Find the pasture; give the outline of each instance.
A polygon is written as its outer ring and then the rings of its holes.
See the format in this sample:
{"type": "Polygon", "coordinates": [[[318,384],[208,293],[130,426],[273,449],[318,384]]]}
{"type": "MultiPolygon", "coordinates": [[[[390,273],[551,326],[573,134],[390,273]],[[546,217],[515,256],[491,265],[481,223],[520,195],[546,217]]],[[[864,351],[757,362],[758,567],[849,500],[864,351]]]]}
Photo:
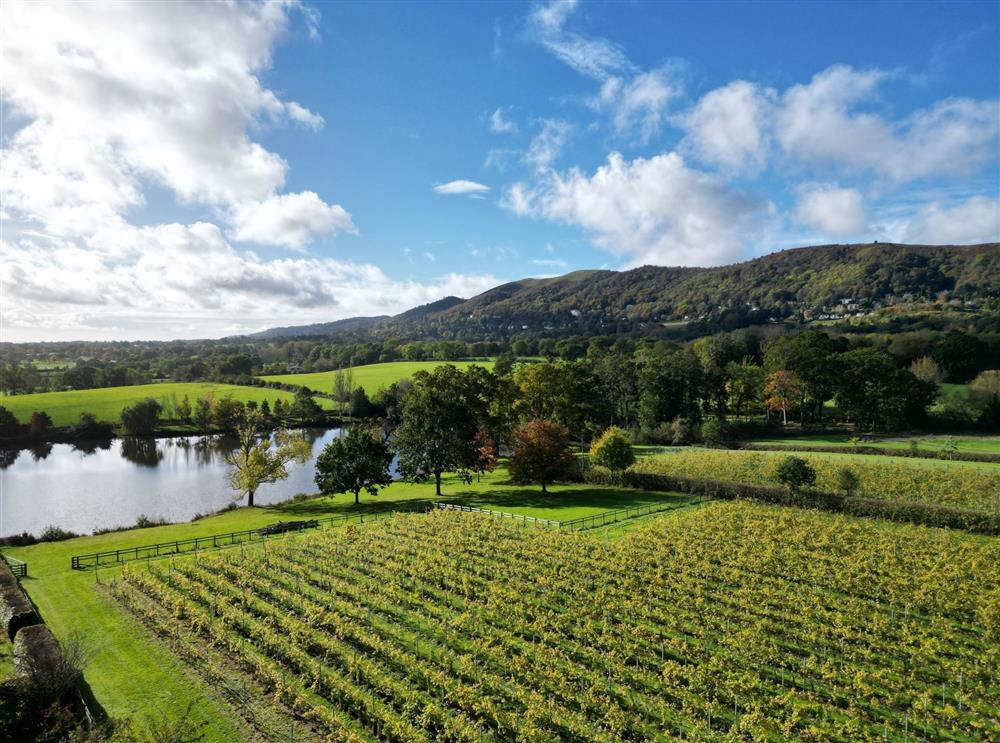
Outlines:
{"type": "Polygon", "coordinates": [[[299,535],[267,547],[163,564],[127,566],[111,593],[140,623],[155,629],[189,663],[232,687],[251,689],[256,704],[270,704],[270,723],[305,738],[362,741],[601,741],[687,739],[941,739],[972,741],[996,739],[1000,695],[995,675],[1000,659],[1000,621],[993,603],[1000,586],[1000,543],[955,533],[747,503],[717,503],[646,521],[615,542],[459,512],[398,516],[370,524],[299,535]],[[827,548],[817,560],[816,543],[827,548]]]}
{"type": "Polygon", "coordinates": [[[642,471],[696,479],[777,485],[777,467],[784,458],[793,455],[808,461],[816,470],[816,487],[827,492],[839,492],[837,473],[845,468],[857,475],[859,482],[858,495],[897,501],[935,504],[993,513],[1000,502],[1000,465],[985,463],[903,458],[886,456],[803,452],[735,451],[689,448],[666,454],[641,458],[634,467],[642,471]]]}
{"type": "MultiPolygon", "coordinates": [[[[22,423],[27,422],[33,412],[44,411],[50,415],[55,426],[67,426],[79,422],[80,414],[86,412],[93,413],[100,421],[119,422],[122,409],[147,398],[152,398],[162,402],[166,400],[182,401],[186,394],[192,406],[197,399],[211,394],[217,400],[229,397],[245,402],[252,400],[259,403],[266,399],[273,403],[277,398],[290,403],[295,395],[287,391],[248,386],[201,382],[185,383],[161,383],[57,392],[48,392],[9,396],[0,396],[0,404],[8,408],[22,423]]],[[[316,397],[318,404],[327,409],[333,409],[333,401],[316,397]]]]}
{"type": "MultiPolygon", "coordinates": [[[[409,361],[389,362],[353,367],[354,385],[362,387],[370,397],[381,387],[387,387],[393,383],[407,379],[420,370],[430,371],[439,366],[449,364],[463,370],[473,365],[491,367],[493,362],[485,359],[474,361],[409,361]]],[[[335,371],[322,372],[263,376],[261,379],[290,385],[305,386],[314,391],[333,394],[335,371]]]]}
{"type": "MultiPolygon", "coordinates": [[[[957,451],[990,454],[1000,454],[1000,436],[978,435],[951,436],[941,435],[916,435],[909,437],[888,435],[873,437],[871,441],[865,441],[862,445],[890,449],[909,450],[915,443],[919,450],[945,451],[952,441],[957,451]]],[[[792,446],[836,446],[848,449],[854,446],[849,434],[831,434],[796,437],[773,437],[754,439],[752,443],[767,444],[776,444],[792,446]]]]}

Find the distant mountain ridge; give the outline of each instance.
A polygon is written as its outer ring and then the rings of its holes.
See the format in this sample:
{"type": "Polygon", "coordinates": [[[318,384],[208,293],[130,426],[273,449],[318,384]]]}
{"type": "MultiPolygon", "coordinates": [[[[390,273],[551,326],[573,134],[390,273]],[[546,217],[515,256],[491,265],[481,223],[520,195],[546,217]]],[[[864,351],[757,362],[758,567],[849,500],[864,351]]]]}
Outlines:
{"type": "Polygon", "coordinates": [[[526,330],[600,332],[637,329],[652,324],[706,320],[739,325],[793,317],[813,319],[868,312],[888,305],[937,299],[989,309],[1000,309],[1000,242],[969,246],[927,246],[874,243],[851,245],[828,245],[788,249],[736,264],[712,268],[644,266],[626,271],[584,270],[546,279],[529,278],[503,284],[467,300],[451,296],[392,317],[354,318],[329,323],[269,330],[251,337],[348,334],[361,332],[372,337],[495,338],[526,330]]]}

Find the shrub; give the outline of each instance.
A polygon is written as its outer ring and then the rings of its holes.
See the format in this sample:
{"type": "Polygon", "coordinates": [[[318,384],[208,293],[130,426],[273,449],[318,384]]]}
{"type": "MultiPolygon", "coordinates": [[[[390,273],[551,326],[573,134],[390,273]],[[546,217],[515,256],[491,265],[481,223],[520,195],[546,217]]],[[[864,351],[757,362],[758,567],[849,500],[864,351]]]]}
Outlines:
{"type": "Polygon", "coordinates": [[[159,402],[151,398],[147,398],[123,409],[121,413],[122,426],[126,434],[138,436],[148,436],[155,432],[162,408],[159,402]]]}
{"type": "Polygon", "coordinates": [[[717,447],[723,445],[728,438],[728,431],[724,420],[716,418],[710,418],[701,425],[701,433],[703,442],[710,447],[717,447]]]}
{"type": "Polygon", "coordinates": [[[816,481],[816,471],[807,461],[799,457],[790,456],[783,459],[779,465],[776,474],[776,479],[794,493],[799,492],[803,487],[814,485],[816,481]]]}
{"type": "Polygon", "coordinates": [[[846,467],[842,467],[837,471],[836,480],[838,489],[843,491],[846,495],[850,496],[854,495],[860,485],[860,479],[854,471],[846,467]]]}
{"type": "Polygon", "coordinates": [[[82,535],[51,525],[45,527],[38,539],[39,542],[57,541],[61,541],[75,538],[82,535]]]}
{"type": "Polygon", "coordinates": [[[627,435],[620,429],[616,427],[609,427],[591,447],[589,453],[590,460],[593,465],[604,467],[613,472],[621,472],[634,463],[635,457],[627,435]]]}

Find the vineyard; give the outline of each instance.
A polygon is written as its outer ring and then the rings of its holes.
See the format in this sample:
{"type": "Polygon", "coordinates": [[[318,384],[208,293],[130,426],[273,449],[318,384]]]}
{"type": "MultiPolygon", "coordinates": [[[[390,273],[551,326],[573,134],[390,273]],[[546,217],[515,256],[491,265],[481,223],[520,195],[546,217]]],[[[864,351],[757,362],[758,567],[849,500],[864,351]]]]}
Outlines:
{"type": "Polygon", "coordinates": [[[959,533],[741,503],[714,503],[706,507],[642,523],[617,542],[446,511],[300,535],[257,549],[126,569],[113,589],[120,602],[167,637],[185,637],[219,655],[221,667],[247,679],[323,739],[338,741],[519,741],[726,740],[742,739],[1000,741],[1000,543],[959,533]]]}
{"type": "MultiPolygon", "coordinates": [[[[796,452],[795,456],[806,459],[816,471],[816,488],[828,492],[839,492],[838,471],[848,469],[857,476],[859,484],[857,495],[914,503],[927,503],[993,513],[1000,505],[1000,466],[972,466],[961,463],[933,462],[893,462],[881,460],[867,461],[796,452]]],[[[785,455],[774,453],[688,449],[665,455],[641,459],[634,467],[637,471],[690,478],[773,485],[777,484],[777,468],[785,455]]]]}

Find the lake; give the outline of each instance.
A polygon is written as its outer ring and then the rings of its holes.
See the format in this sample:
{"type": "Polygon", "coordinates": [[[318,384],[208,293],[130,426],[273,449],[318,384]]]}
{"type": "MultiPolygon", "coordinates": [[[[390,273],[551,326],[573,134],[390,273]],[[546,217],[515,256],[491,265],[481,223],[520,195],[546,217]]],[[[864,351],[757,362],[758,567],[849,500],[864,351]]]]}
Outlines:
{"type": "MultiPolygon", "coordinates": [[[[38,444],[34,449],[0,450],[0,537],[27,532],[37,535],[49,524],[87,535],[95,529],[133,525],[141,515],[175,522],[188,521],[196,515],[218,511],[234,500],[235,493],[228,485],[224,455],[234,448],[234,440],[222,437],[194,436],[156,439],[117,439],[101,442],[78,442],[71,444],[38,444]]],[[[325,445],[340,435],[341,428],[328,429],[307,429],[303,432],[313,446],[313,460],[305,464],[291,463],[287,480],[262,486],[255,494],[255,504],[268,504],[283,501],[298,493],[316,493],[314,459],[325,445]]],[[[238,503],[245,504],[245,494],[238,503]]]]}

